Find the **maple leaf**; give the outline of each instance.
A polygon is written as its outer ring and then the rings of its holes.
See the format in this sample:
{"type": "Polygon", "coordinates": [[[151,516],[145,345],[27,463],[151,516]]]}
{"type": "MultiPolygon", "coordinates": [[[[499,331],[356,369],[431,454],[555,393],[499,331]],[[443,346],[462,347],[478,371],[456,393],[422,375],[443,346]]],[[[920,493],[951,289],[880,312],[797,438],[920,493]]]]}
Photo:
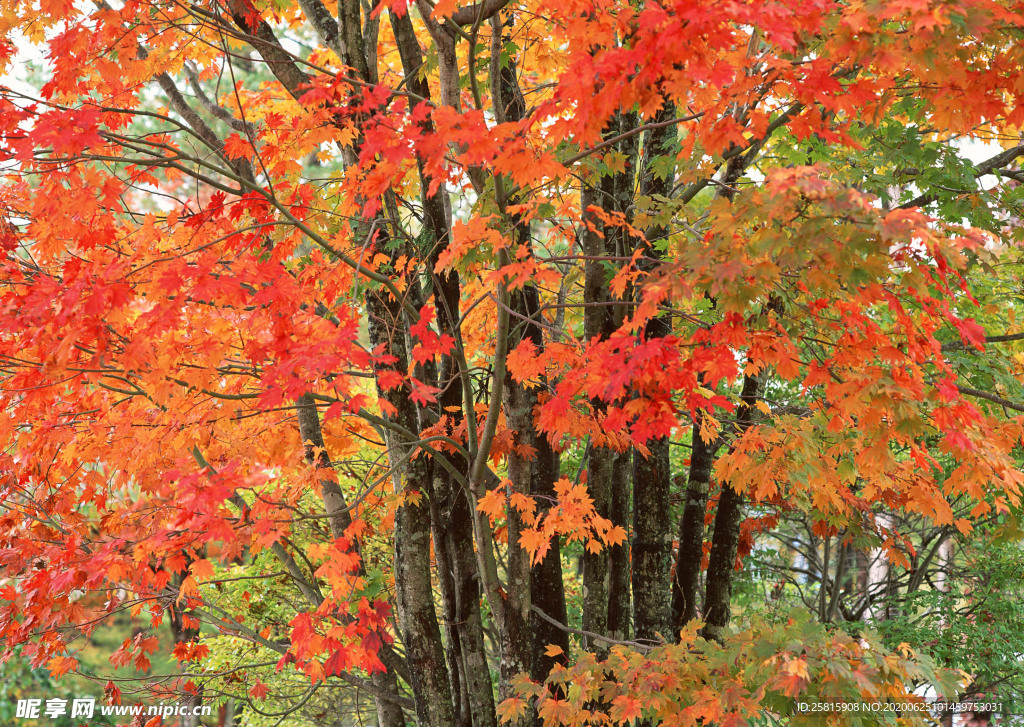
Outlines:
{"type": "Polygon", "coordinates": [[[176,602],[180,604],[187,599],[191,597],[197,597],[200,593],[197,582],[193,576],[189,575],[184,578],[178,588],[178,595],[176,602]]]}
{"type": "Polygon", "coordinates": [[[47,662],[46,667],[49,671],[51,676],[55,678],[76,670],[79,663],[74,657],[68,656],[56,656],[47,662]]]}
{"type": "Polygon", "coordinates": [[[348,667],[350,655],[348,649],[341,648],[335,651],[323,665],[323,671],[327,676],[343,673],[348,667]]]}
{"type": "Polygon", "coordinates": [[[208,579],[213,577],[215,571],[210,561],[206,559],[202,559],[192,563],[189,569],[191,577],[197,581],[201,579],[208,579]]]}
{"type": "Polygon", "coordinates": [[[487,492],[486,495],[478,500],[476,508],[479,512],[486,514],[493,524],[495,520],[504,515],[506,500],[505,494],[502,488],[498,487],[487,492]]]}
{"type": "Polygon", "coordinates": [[[568,700],[548,697],[543,699],[539,700],[538,713],[545,725],[562,725],[567,724],[571,721],[574,711],[573,705],[568,700]]]}
{"type": "Polygon", "coordinates": [[[611,546],[619,545],[626,541],[627,535],[625,529],[620,526],[616,525],[609,529],[607,533],[602,536],[603,542],[611,546]]]}
{"type": "Polygon", "coordinates": [[[437,395],[441,390],[437,387],[425,384],[410,376],[409,381],[411,390],[409,394],[410,399],[421,405],[427,405],[436,402],[437,395]]]}
{"type": "Polygon", "coordinates": [[[256,682],[248,691],[249,696],[255,699],[262,700],[270,693],[270,688],[260,680],[258,678],[256,682]]]}
{"type": "Polygon", "coordinates": [[[802,659],[796,658],[786,662],[785,667],[785,671],[789,674],[798,676],[804,679],[810,679],[806,661],[802,659]]]}
{"type": "Polygon", "coordinates": [[[534,498],[519,492],[513,492],[509,498],[509,503],[520,515],[526,525],[533,526],[536,522],[536,516],[537,504],[534,498]]]}
{"type": "Polygon", "coordinates": [[[531,563],[536,564],[544,559],[550,547],[550,536],[539,530],[533,528],[529,528],[522,531],[519,541],[520,546],[526,550],[531,556],[531,563]]]}
{"type": "Polygon", "coordinates": [[[496,707],[496,713],[501,723],[517,722],[526,712],[528,704],[526,700],[516,697],[508,697],[500,702],[496,707]]]}
{"type": "Polygon", "coordinates": [[[620,724],[628,723],[640,718],[642,713],[642,704],[639,698],[628,695],[621,695],[616,697],[612,700],[611,707],[609,714],[612,720],[620,724]]]}

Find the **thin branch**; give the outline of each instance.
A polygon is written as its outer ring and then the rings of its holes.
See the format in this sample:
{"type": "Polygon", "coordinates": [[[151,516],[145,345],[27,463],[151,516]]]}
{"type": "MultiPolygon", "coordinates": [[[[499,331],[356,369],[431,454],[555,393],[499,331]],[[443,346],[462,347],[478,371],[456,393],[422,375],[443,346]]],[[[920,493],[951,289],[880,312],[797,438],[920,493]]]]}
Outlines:
{"type": "MultiPolygon", "coordinates": [[[[1024,154],[1024,144],[1020,144],[1012,148],[1004,151],[974,166],[974,177],[978,178],[996,171],[1009,164],[1024,154]]],[[[907,209],[917,207],[922,207],[937,201],[938,195],[931,193],[923,193],[907,203],[900,205],[898,209],[907,209]]]]}
{"type": "Polygon", "coordinates": [[[964,394],[987,400],[1000,405],[1004,407],[1015,411],[1024,412],[1024,404],[1019,404],[999,396],[990,393],[967,387],[957,385],[957,389],[964,394]]]}
{"type": "MultiPolygon", "coordinates": [[[[1000,343],[1024,340],[1024,333],[1003,335],[985,337],[985,343],[1000,343]]],[[[941,351],[958,350],[963,349],[969,346],[962,341],[951,341],[941,345],[941,351]]]]}

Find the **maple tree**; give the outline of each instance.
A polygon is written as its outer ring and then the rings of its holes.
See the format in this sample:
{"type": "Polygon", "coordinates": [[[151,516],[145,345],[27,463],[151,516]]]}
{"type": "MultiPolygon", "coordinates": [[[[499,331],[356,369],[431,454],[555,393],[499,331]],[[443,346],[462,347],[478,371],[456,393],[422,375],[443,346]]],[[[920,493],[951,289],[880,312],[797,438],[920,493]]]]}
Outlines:
{"type": "MultiPolygon", "coordinates": [[[[913,538],[892,524],[916,518],[965,535],[985,516],[1016,519],[1020,507],[1021,355],[1015,354],[1020,194],[1024,4],[1010,0],[805,0],[733,2],[574,0],[383,1],[7,2],[2,7],[0,60],[15,76],[27,47],[42,50],[45,70],[0,88],[2,298],[0,302],[0,565],[0,642],[60,675],[77,669],[76,648],[116,612],[170,623],[182,677],[152,683],[153,693],[232,694],[255,721],[284,715],[272,699],[338,708],[326,686],[345,685],[371,697],[380,727],[606,723],[741,724],[761,713],[790,714],[798,700],[904,700],[921,681],[952,689],[928,657],[796,618],[776,624],[745,612],[732,627],[736,575],[760,535],[799,515],[823,542],[884,552],[894,568],[907,567],[913,538]],[[981,162],[965,158],[965,138],[995,149],[981,162]]],[[[112,666],[147,669],[159,639],[143,629],[111,656],[112,666]]],[[[869,723],[879,715],[841,713],[827,719],[869,723]]]]}

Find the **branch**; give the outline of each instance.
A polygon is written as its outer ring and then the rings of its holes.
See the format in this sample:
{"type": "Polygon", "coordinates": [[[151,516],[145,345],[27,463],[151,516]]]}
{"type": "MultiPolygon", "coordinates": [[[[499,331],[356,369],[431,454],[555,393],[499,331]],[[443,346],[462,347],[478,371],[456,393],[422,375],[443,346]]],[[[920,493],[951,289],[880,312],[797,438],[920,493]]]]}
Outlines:
{"type": "Polygon", "coordinates": [[[470,487],[478,497],[483,495],[482,489],[483,485],[482,478],[496,430],[502,406],[504,381],[506,373],[506,358],[508,346],[509,319],[508,292],[506,283],[503,278],[499,283],[496,297],[499,304],[496,325],[496,345],[492,377],[493,382],[490,402],[483,429],[470,473],[469,482],[470,487]]]}
{"type": "MultiPolygon", "coordinates": [[[[242,39],[249,43],[263,58],[271,71],[289,93],[297,100],[303,95],[305,89],[311,88],[312,79],[298,67],[292,55],[285,50],[269,25],[261,16],[252,14],[251,5],[240,0],[228,0],[227,5],[233,21],[242,34],[242,39]]],[[[198,6],[192,5],[192,11],[198,13],[198,6]]],[[[213,14],[203,12],[208,18],[213,14]]],[[[213,16],[218,22],[220,17],[213,16]]]]}
{"type": "Polygon", "coordinates": [[[609,138],[598,144],[571,157],[563,162],[563,166],[568,166],[596,152],[649,130],[657,129],[695,120],[704,116],[704,111],[686,116],[674,118],[666,121],[644,124],[609,138]]]}
{"type": "Polygon", "coordinates": [[[466,6],[459,9],[449,18],[455,23],[461,26],[477,23],[489,19],[507,5],[510,0],[483,0],[471,6],[466,6]]]}
{"type": "Polygon", "coordinates": [[[240,119],[235,118],[231,113],[210,99],[202,89],[198,73],[196,69],[191,62],[186,62],[184,68],[194,94],[202,106],[208,110],[212,115],[228,124],[234,130],[248,134],[255,132],[255,126],[240,119]]]}
{"type": "Polygon", "coordinates": [[[298,0],[300,6],[312,26],[322,41],[342,59],[344,56],[340,42],[337,23],[331,13],[320,0],[298,0]]]}
{"type": "MultiPolygon", "coordinates": [[[[985,337],[985,343],[997,343],[1010,342],[1024,340],[1024,333],[1013,334],[994,336],[985,337]]],[[[956,350],[967,348],[967,344],[962,341],[952,341],[941,345],[941,351],[956,350]]]]}
{"type": "Polygon", "coordinates": [[[1024,405],[1015,403],[1009,400],[999,396],[975,389],[957,385],[957,389],[964,394],[987,400],[1000,405],[1006,408],[1021,412],[1024,412],[1024,405]]]}
{"type": "MultiPolygon", "coordinates": [[[[153,77],[167,96],[171,106],[195,132],[202,141],[231,167],[239,175],[249,180],[253,180],[252,168],[248,161],[243,159],[233,160],[229,159],[224,152],[224,142],[199,114],[196,110],[191,107],[180,92],[171,76],[164,71],[153,77]]],[[[149,58],[149,51],[140,43],[136,43],[137,55],[143,60],[149,58]]],[[[113,13],[112,7],[104,0],[94,0],[97,7],[101,10],[113,13]]]]}
{"type": "MultiPolygon", "coordinates": [[[[1009,164],[1024,154],[1024,144],[1020,144],[1012,148],[1004,151],[974,166],[974,177],[978,178],[991,173],[1009,164]]],[[[930,193],[924,193],[907,203],[900,205],[898,209],[907,209],[915,207],[920,207],[930,204],[938,199],[938,195],[930,193]]]]}
{"type": "Polygon", "coordinates": [[[657,644],[618,640],[612,639],[595,632],[572,628],[560,622],[547,614],[536,606],[531,604],[531,611],[538,615],[541,619],[563,631],[612,645],[620,645],[634,648],[645,653],[655,648],[657,644]]]}

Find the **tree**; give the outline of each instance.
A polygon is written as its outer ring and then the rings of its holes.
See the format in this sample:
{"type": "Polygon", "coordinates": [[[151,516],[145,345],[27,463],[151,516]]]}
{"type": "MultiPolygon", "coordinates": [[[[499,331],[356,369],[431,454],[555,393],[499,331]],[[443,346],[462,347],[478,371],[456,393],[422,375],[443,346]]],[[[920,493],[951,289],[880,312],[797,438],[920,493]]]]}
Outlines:
{"type": "MultiPolygon", "coordinates": [[[[902,535],[873,517],[884,511],[971,533],[973,518],[1019,513],[1020,390],[977,388],[971,364],[944,355],[967,350],[1016,387],[1020,360],[987,351],[1021,339],[1008,306],[977,311],[977,297],[1016,270],[1019,236],[1004,229],[1018,215],[1023,7],[1011,2],[536,2],[220,2],[205,4],[100,3],[12,3],[4,12],[2,58],[9,70],[27,44],[45,50],[45,73],[32,93],[2,88],[4,287],[0,315],[4,439],[0,560],[10,580],[0,593],[0,638],[57,674],[76,669],[75,645],[119,609],[170,620],[183,673],[174,686],[194,701],[231,693],[250,715],[333,721],[341,705],[370,694],[381,727],[490,727],[502,722],[580,725],[587,720],[726,723],[791,711],[798,698],[900,698],[920,680],[946,683],[928,661],[797,618],[774,624],[746,611],[732,628],[736,569],[758,528],[772,530],[771,512],[802,513],[817,537],[884,551],[900,567],[902,535]],[[1002,144],[1003,150],[973,164],[960,153],[964,138],[1002,144]],[[273,688],[286,709],[266,709],[273,688]]],[[[140,632],[111,657],[113,665],[146,666],[154,638],[140,632]]]]}

